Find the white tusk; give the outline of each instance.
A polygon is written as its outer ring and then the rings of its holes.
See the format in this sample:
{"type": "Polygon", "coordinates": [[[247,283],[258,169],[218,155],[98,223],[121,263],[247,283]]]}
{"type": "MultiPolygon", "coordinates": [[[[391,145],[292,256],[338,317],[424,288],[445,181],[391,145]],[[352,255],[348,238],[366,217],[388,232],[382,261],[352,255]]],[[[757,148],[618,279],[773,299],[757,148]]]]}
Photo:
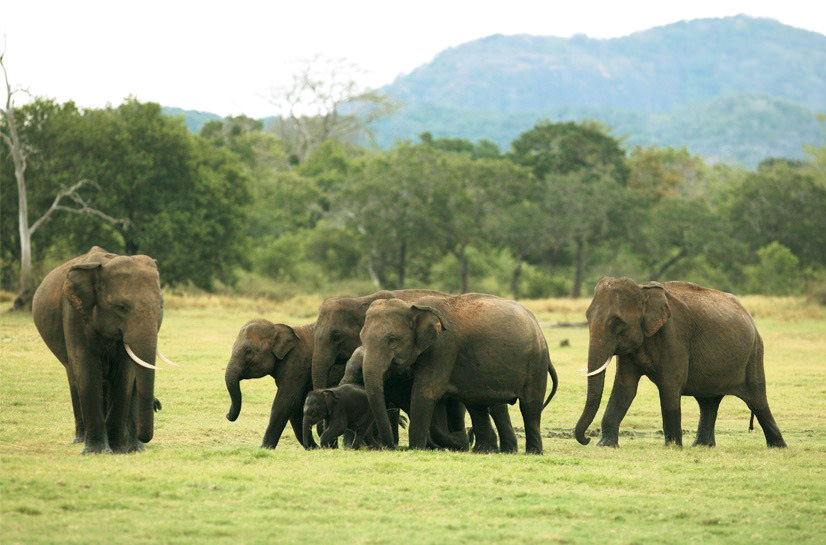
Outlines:
{"type": "Polygon", "coordinates": [[[144,361],[137,356],[131,349],[128,344],[124,343],[125,350],[129,356],[133,361],[135,363],[146,368],[157,370],[157,367],[144,361]]]}
{"type": "Polygon", "coordinates": [[[613,357],[611,355],[601,367],[591,372],[587,373],[588,377],[596,375],[601,373],[606,370],[606,369],[610,363],[613,357]]]}
{"type": "Polygon", "coordinates": [[[171,361],[158,351],[157,350],[157,354],[160,359],[165,363],[172,366],[178,366],[178,364],[171,361]]]}

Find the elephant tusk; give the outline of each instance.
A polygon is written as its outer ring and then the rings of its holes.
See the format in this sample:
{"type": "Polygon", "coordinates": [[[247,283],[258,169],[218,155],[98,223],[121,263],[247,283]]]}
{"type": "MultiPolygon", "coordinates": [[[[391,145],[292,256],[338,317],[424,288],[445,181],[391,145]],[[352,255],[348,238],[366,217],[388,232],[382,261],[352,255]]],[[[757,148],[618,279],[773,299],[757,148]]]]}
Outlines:
{"type": "Polygon", "coordinates": [[[157,354],[160,359],[165,363],[172,366],[178,366],[178,364],[171,361],[166,357],[159,351],[157,351],[157,354]]]}
{"type": "Polygon", "coordinates": [[[128,344],[124,343],[125,350],[129,356],[133,361],[135,363],[146,368],[157,370],[157,367],[144,361],[137,356],[131,349],[128,344]]]}
{"type": "Polygon", "coordinates": [[[613,357],[611,355],[601,367],[591,372],[587,373],[588,377],[596,375],[601,373],[606,370],[606,369],[610,363],[613,357]]]}

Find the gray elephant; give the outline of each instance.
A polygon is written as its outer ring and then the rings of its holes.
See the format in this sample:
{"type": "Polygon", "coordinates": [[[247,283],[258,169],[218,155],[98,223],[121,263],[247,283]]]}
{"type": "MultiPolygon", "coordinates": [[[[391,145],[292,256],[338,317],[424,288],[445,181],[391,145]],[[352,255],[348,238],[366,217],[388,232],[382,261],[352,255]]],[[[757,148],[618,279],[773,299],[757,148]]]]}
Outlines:
{"type": "Polygon", "coordinates": [[[613,356],[617,354],[617,370],[612,391],[602,421],[600,446],[617,446],[619,426],[635,396],[641,375],[649,377],[659,388],[665,443],[682,444],[681,411],[680,406],[681,396],[694,396],[700,406],[700,420],[694,445],[715,446],[714,429],[718,408],[723,396],[730,394],[742,398],[756,416],[763,430],[769,447],[786,447],[785,442],[769,409],[763,363],[763,342],[748,312],[733,295],[686,282],[650,283],[639,285],[630,278],[603,277],[596,285],[592,302],[586,312],[590,330],[587,397],[584,409],[574,431],[579,443],[588,444],[585,434],[599,407],[604,385],[605,369],[613,356]]]}
{"type": "MultiPolygon", "coordinates": [[[[311,375],[315,324],[294,327],[284,324],[276,324],[264,319],[249,321],[241,328],[233,345],[231,356],[225,370],[225,384],[231,400],[231,406],[225,418],[234,422],[239,416],[242,403],[240,380],[271,376],[275,381],[277,391],[272,405],[269,422],[264,435],[261,448],[275,449],[287,422],[290,422],[299,444],[307,444],[302,436],[302,410],[307,393],[312,390],[311,375]]],[[[330,368],[331,380],[340,380],[345,366],[337,365],[330,368]]],[[[316,446],[311,434],[307,439],[311,448],[316,446]]]]}
{"type": "Polygon", "coordinates": [[[352,448],[358,449],[363,441],[372,446],[378,446],[372,434],[374,419],[363,387],[352,384],[345,384],[336,387],[310,391],[306,398],[303,410],[303,421],[305,448],[311,448],[309,440],[312,436],[311,427],[326,420],[327,424],[320,438],[321,447],[331,447],[344,432],[350,429],[354,434],[354,438],[351,443],[352,448]]]}
{"type": "MultiPolygon", "coordinates": [[[[543,402],[549,373],[556,382],[546,342],[538,323],[530,311],[515,302],[484,294],[466,294],[453,297],[422,297],[414,304],[396,298],[373,301],[367,312],[361,334],[364,351],[363,374],[369,401],[383,445],[393,449],[390,426],[386,413],[384,388],[387,371],[408,372],[413,375],[409,435],[410,448],[426,448],[428,429],[435,405],[443,396],[455,397],[469,406],[488,406],[519,401],[525,427],[527,453],[542,453],[540,421],[542,409],[550,402],[554,392],[543,402]]],[[[474,429],[481,429],[485,426],[477,414],[471,413],[474,429]]]]}
{"type": "Polygon", "coordinates": [[[153,436],[155,407],[159,405],[154,397],[155,363],[156,352],[165,362],[172,363],[157,352],[157,336],[162,320],[163,301],[156,261],[147,256],[121,256],[94,246],[88,252],[61,265],[47,275],[35,292],[32,305],[34,323],[47,346],[64,366],[68,377],[75,420],[75,443],[85,442],[83,453],[142,451],[153,436]]]}
{"type": "MultiPolygon", "coordinates": [[[[377,300],[395,298],[407,301],[414,301],[424,296],[445,297],[449,295],[437,291],[418,289],[388,291],[384,290],[361,297],[332,297],[325,300],[320,307],[316,323],[315,336],[315,348],[312,365],[313,375],[313,388],[317,389],[336,385],[328,380],[330,367],[335,364],[345,364],[357,347],[361,345],[359,334],[364,323],[365,315],[370,304],[377,300]]],[[[465,431],[465,406],[456,401],[447,399],[443,410],[435,411],[434,418],[436,426],[445,433],[432,437],[441,447],[457,450],[467,450],[467,439],[465,431]]],[[[492,429],[489,423],[487,428],[492,429]]]]}
{"type": "MultiPolygon", "coordinates": [[[[434,415],[428,434],[428,447],[436,449],[445,448],[456,450],[468,450],[468,442],[474,443],[474,452],[517,452],[517,439],[510,420],[506,403],[491,407],[483,406],[469,406],[468,411],[478,422],[489,423],[489,415],[495,422],[499,437],[488,424],[481,430],[471,430],[471,434],[476,440],[470,442],[466,433],[445,431],[449,428],[446,421],[448,399],[442,398],[434,409],[434,415]]],[[[413,380],[411,375],[403,374],[400,376],[390,377],[385,382],[385,399],[393,405],[410,415],[410,403],[413,380]]],[[[340,384],[364,385],[363,370],[364,349],[360,346],[353,353],[346,365],[340,384]]],[[[393,430],[394,442],[398,446],[398,423],[391,418],[391,426],[393,430]]]]}

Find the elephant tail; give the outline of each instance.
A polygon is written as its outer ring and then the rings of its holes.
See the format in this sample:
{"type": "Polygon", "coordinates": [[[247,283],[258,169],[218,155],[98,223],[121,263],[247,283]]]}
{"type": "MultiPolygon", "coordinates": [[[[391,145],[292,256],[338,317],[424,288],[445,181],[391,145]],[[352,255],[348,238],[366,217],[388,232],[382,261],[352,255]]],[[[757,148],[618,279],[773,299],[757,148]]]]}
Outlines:
{"type": "Polygon", "coordinates": [[[751,431],[754,429],[754,425],[753,424],[755,415],[753,411],[751,413],[749,425],[749,431],[751,431]]]}
{"type": "Polygon", "coordinates": [[[552,381],[552,389],[548,397],[543,405],[543,409],[548,405],[554,396],[557,390],[558,384],[558,379],[556,371],[552,363],[549,354],[547,355],[548,371],[552,381]]]}

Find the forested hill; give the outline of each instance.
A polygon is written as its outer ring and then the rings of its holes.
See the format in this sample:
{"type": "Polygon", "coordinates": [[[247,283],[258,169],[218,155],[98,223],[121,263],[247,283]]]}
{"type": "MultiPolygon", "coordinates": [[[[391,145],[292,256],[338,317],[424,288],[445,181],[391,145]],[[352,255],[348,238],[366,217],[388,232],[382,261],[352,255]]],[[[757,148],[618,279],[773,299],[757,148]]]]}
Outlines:
{"type": "MultiPolygon", "coordinates": [[[[437,137],[456,137],[474,140],[489,139],[506,151],[512,141],[540,120],[560,121],[594,119],[610,127],[612,134],[623,137],[626,148],[650,145],[684,147],[710,161],[737,163],[751,168],[767,157],[803,158],[805,145],[822,145],[826,139],[826,126],[816,115],[826,112],[826,36],[781,24],[773,20],[740,16],[685,21],[608,40],[591,39],[581,35],[570,38],[494,35],[445,50],[431,61],[381,89],[402,105],[398,113],[372,124],[378,146],[389,149],[398,140],[415,140],[427,130],[437,137]]],[[[184,115],[191,130],[197,130],[205,120],[203,112],[177,112],[184,115]]]]}
{"type": "Polygon", "coordinates": [[[491,140],[503,147],[540,119],[561,120],[597,119],[610,126],[614,134],[625,136],[627,146],[656,144],[685,147],[712,160],[754,166],[767,156],[801,157],[803,145],[822,144],[825,132],[815,113],[826,113],[826,36],[790,27],[772,20],[741,16],[686,21],[602,41],[581,36],[569,38],[495,35],[445,50],[429,62],[382,89],[404,105],[401,112],[374,125],[378,144],[386,148],[398,139],[409,139],[428,129],[435,135],[491,140]]]}

